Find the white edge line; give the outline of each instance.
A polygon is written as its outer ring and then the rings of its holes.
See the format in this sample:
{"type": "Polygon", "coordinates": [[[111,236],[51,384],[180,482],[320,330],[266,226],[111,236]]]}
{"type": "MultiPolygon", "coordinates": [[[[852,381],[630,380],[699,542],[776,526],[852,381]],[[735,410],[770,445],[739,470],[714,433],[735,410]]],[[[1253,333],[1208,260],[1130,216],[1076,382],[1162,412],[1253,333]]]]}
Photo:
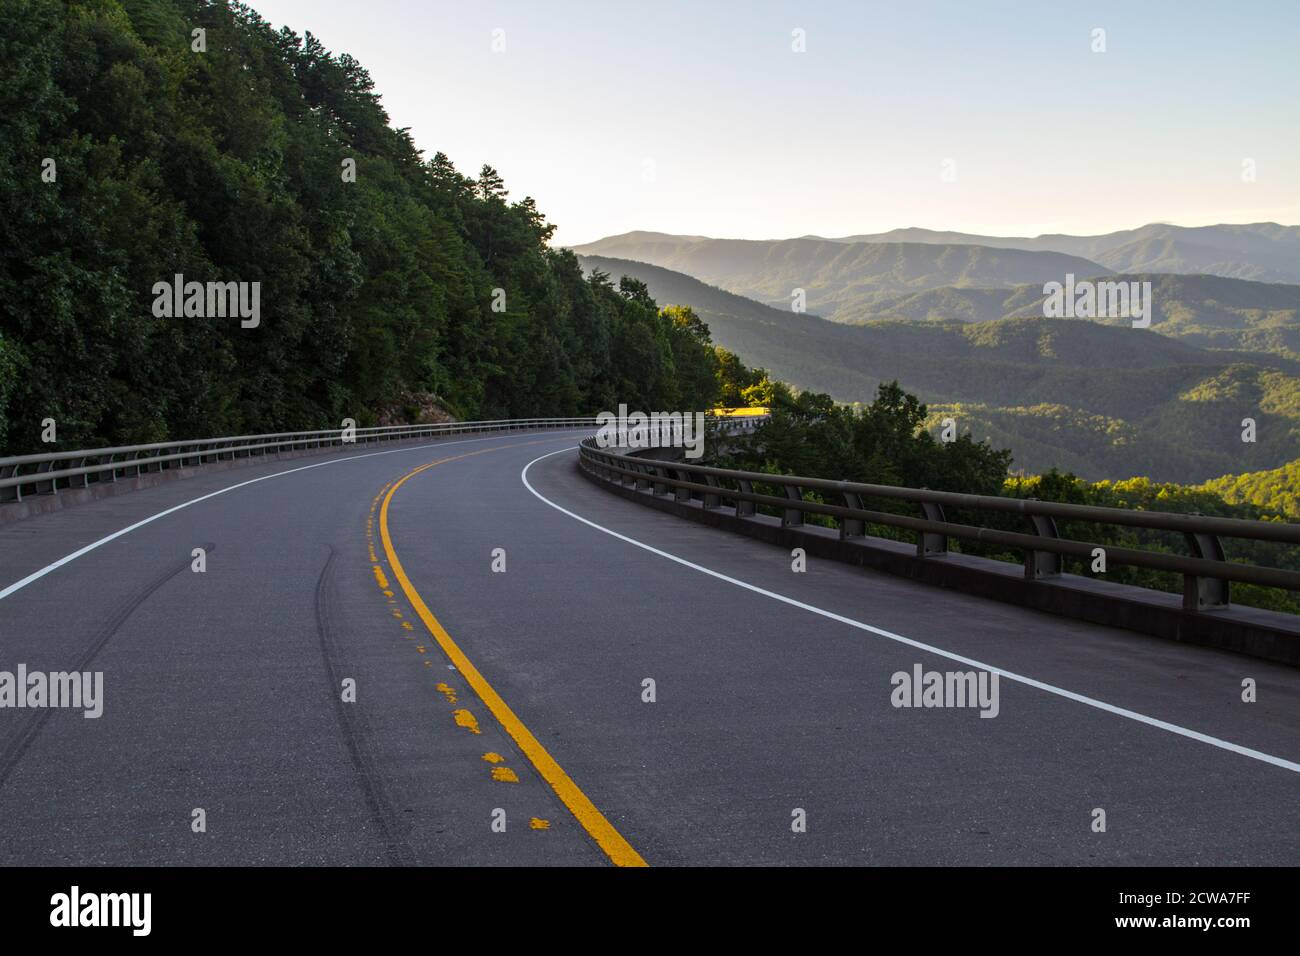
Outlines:
{"type": "Polygon", "coordinates": [[[508,436],[497,435],[474,439],[465,439],[446,442],[436,442],[333,459],[282,471],[241,482],[181,503],[143,519],[89,544],[30,574],[0,591],[0,601],[59,568],[96,549],[153,522],[183,509],[226,493],[264,481],[316,468],[368,458],[404,452],[419,451],[467,443],[497,440],[508,436]]]}
{"type": "Polygon", "coordinates": [[[1022,684],[1131,720],[1295,772],[1300,773],[1300,764],[1155,718],[966,657],[856,620],[763,588],[700,565],[600,525],[557,504],[539,493],[528,480],[528,471],[537,461],[575,449],[576,445],[539,456],[524,466],[520,476],[525,487],[542,502],[570,517],[608,535],[694,570],[744,589],[820,616],[938,656],[996,674],[1003,678],[1022,684]]]}

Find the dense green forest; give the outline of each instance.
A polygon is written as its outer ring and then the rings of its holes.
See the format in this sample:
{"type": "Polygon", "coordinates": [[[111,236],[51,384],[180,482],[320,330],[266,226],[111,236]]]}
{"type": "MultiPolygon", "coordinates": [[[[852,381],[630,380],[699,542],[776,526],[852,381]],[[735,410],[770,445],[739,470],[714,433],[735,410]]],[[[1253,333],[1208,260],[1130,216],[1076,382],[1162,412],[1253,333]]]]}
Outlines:
{"type": "Polygon", "coordinates": [[[920,487],[977,494],[1000,494],[1011,453],[971,439],[970,434],[959,435],[955,441],[941,442],[922,427],[928,410],[919,400],[894,382],[880,385],[874,402],[858,407],[835,403],[828,395],[808,392],[796,393],[779,383],[765,398],[771,415],[751,437],[737,440],[725,461],[756,470],[844,479],[875,484],[920,487]]]}
{"type": "Polygon", "coordinates": [[[365,67],[347,55],[333,55],[312,36],[274,29],[243,4],[187,0],[0,0],[0,448],[12,453],[39,450],[42,419],[56,420],[59,447],[78,447],[262,431],[410,420],[436,406],[462,418],[578,414],[627,404],[644,409],[703,408],[719,398],[726,361],[732,381],[751,374],[712,348],[707,327],[689,310],[660,310],[641,282],[583,275],[573,254],[547,247],[553,230],[530,197],[512,201],[500,176],[489,166],[470,179],[440,153],[425,159],[405,130],[392,128],[365,67]],[[260,325],[244,329],[237,318],[156,318],[153,285],[179,274],[194,282],[260,282],[260,325]]]}
{"type": "Polygon", "coordinates": [[[1207,482],[1202,486],[1203,490],[1217,494],[1230,504],[1248,503],[1274,514],[1284,514],[1300,521],[1300,458],[1279,468],[1266,471],[1224,476],[1207,482]]]}

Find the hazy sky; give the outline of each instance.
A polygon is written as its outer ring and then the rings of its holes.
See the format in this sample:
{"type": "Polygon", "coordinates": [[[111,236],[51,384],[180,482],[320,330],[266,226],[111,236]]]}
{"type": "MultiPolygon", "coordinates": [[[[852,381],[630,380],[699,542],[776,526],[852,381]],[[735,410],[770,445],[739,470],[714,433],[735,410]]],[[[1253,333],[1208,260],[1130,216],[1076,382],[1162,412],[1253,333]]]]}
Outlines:
{"type": "Polygon", "coordinates": [[[316,34],[328,48],[353,54],[369,69],[395,126],[406,126],[428,156],[441,149],[468,175],[490,162],[503,176],[514,200],[530,194],[558,229],[555,241],[572,245],[635,229],[739,238],[781,238],[809,234],[836,236],[911,225],[1006,235],[1104,232],[1160,220],[1193,226],[1213,222],[1300,221],[1300,2],[1057,2],[1053,0],[936,2],[731,2],[727,0],[455,2],[428,0],[248,0],[269,22],[316,34]],[[806,53],[792,51],[794,29],[805,31],[806,53]],[[1092,52],[1096,28],[1105,29],[1105,52],[1092,52]],[[504,31],[505,52],[492,52],[494,29],[504,31]],[[1255,182],[1242,181],[1245,160],[1254,162],[1255,182]]]}

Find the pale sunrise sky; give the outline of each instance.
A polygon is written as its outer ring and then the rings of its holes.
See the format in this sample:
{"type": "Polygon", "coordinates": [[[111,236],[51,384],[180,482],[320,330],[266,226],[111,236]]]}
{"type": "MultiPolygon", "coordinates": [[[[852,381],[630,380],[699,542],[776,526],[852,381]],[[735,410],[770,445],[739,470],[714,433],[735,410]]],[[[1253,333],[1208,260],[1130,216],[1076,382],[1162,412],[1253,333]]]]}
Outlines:
{"type": "Polygon", "coordinates": [[[441,2],[437,0],[250,0],[269,22],[315,33],[330,50],[352,53],[370,70],[394,125],[407,127],[426,154],[441,150],[470,176],[486,161],[501,172],[514,200],[530,194],[558,229],[556,243],[577,244],[636,229],[737,238],[847,235],[910,226],[1005,235],[1106,232],[1159,220],[1194,226],[1213,222],[1300,221],[1300,3],[1112,2],[801,2],[441,2]],[[804,30],[806,53],[791,50],[795,29],[804,30]],[[1097,28],[1105,30],[1105,52],[1092,52],[1097,28]],[[1255,182],[1242,182],[1245,160],[1254,161],[1255,182]],[[493,30],[504,31],[504,52],[493,52],[493,30]]]}

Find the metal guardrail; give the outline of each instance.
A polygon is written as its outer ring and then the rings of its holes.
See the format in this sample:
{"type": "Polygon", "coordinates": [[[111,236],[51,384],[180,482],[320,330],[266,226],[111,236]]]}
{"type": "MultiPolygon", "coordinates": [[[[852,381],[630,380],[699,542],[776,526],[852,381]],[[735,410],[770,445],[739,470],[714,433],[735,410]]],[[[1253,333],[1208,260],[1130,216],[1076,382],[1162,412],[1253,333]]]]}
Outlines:
{"type": "Polygon", "coordinates": [[[261,456],[298,449],[340,447],[386,441],[403,440],[481,432],[590,427],[595,424],[595,416],[566,418],[542,418],[359,428],[346,432],[343,428],[316,431],[274,433],[44,453],[0,458],[0,503],[24,500],[24,495],[53,495],[61,488],[86,487],[93,483],[116,481],[151,472],[198,466],[211,462],[261,456]],[[345,442],[345,434],[353,439],[345,442]]]}
{"type": "Polygon", "coordinates": [[[734,503],[736,517],[754,516],[756,504],[780,509],[784,526],[802,526],[805,513],[835,517],[841,538],[864,537],[867,522],[910,530],[917,533],[917,558],[933,558],[947,554],[949,538],[980,541],[1025,551],[1025,577],[1045,578],[1061,574],[1063,554],[1092,559],[1096,548],[1102,548],[1108,563],[1183,574],[1185,608],[1194,611],[1228,607],[1230,581],[1300,591],[1300,572],[1228,562],[1220,538],[1240,538],[1300,545],[1300,524],[1264,522],[966,494],[716,468],[677,461],[657,461],[600,449],[591,438],[580,443],[579,465],[596,477],[664,496],[671,488],[678,502],[698,499],[705,510],[721,508],[726,500],[734,503]],[[1057,518],[1182,533],[1190,555],[1100,545],[1059,536],[1057,518]],[[1031,524],[1033,534],[948,522],[944,507],[1020,514],[1031,524]],[[920,509],[921,518],[864,508],[866,498],[881,498],[909,503],[920,509]],[[842,505],[804,500],[806,490],[840,498],[842,505]],[[781,496],[754,492],[754,484],[773,486],[781,490],[781,496]]]}

